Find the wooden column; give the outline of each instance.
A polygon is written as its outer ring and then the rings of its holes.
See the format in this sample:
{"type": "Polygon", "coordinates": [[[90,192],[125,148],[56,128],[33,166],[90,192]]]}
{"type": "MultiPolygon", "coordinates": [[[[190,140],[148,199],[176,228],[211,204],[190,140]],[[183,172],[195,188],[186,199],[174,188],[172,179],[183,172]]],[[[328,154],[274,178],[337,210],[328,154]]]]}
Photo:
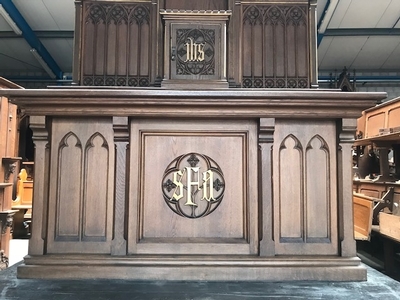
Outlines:
{"type": "Polygon", "coordinates": [[[33,140],[35,147],[35,155],[34,159],[35,163],[34,176],[34,187],[32,209],[31,240],[30,238],[28,253],[30,255],[41,255],[45,254],[45,242],[48,216],[47,212],[48,202],[49,170],[49,154],[48,143],[49,133],[46,124],[46,116],[31,115],[30,118],[30,127],[33,132],[33,140]]]}
{"type": "Polygon", "coordinates": [[[272,149],[274,137],[275,119],[271,118],[265,119],[260,119],[259,139],[260,155],[260,167],[261,171],[260,178],[261,199],[260,206],[260,218],[262,234],[261,233],[260,250],[260,256],[273,256],[275,253],[275,248],[273,238],[273,213],[272,174],[272,149]]]}
{"type": "Polygon", "coordinates": [[[113,255],[126,255],[127,248],[125,236],[126,237],[125,229],[126,227],[127,203],[127,189],[126,185],[127,181],[127,150],[129,139],[128,122],[128,118],[124,117],[113,117],[115,152],[116,159],[115,166],[116,170],[115,177],[115,189],[114,212],[114,229],[111,253],[113,255]]]}
{"type": "Polygon", "coordinates": [[[338,165],[338,189],[339,211],[339,233],[341,244],[341,255],[344,257],[349,257],[356,256],[356,243],[354,239],[353,211],[352,198],[352,180],[353,182],[352,173],[352,147],[356,130],[356,119],[350,119],[344,118],[338,128],[339,134],[338,165]]]}
{"type": "Polygon", "coordinates": [[[309,38],[310,44],[310,56],[309,60],[310,64],[310,88],[318,88],[318,67],[317,46],[318,48],[317,41],[317,0],[310,0],[309,13],[309,30],[310,34],[309,38]]]}

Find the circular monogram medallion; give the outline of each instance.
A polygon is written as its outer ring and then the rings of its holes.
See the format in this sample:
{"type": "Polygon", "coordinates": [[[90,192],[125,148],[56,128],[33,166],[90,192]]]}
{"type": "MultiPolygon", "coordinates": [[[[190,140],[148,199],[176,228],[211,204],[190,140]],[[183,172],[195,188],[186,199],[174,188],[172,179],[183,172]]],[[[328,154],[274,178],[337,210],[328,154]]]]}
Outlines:
{"type": "Polygon", "coordinates": [[[190,218],[198,218],[206,216],[214,211],[218,207],[222,200],[225,188],[225,183],[222,171],[216,162],[208,156],[196,153],[190,153],[179,156],[170,163],[166,169],[162,181],[162,189],[164,200],[171,210],[183,217],[190,218]]]}

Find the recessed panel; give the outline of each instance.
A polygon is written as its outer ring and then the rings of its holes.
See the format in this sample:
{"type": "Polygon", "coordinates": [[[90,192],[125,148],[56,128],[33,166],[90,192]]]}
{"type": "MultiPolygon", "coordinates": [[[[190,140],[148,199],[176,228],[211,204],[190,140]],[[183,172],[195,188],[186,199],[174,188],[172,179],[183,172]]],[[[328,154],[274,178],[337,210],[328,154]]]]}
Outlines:
{"type": "Polygon", "coordinates": [[[195,121],[133,120],[131,127],[131,182],[129,196],[129,208],[130,206],[128,249],[128,253],[200,254],[206,252],[210,254],[249,254],[257,252],[257,165],[256,161],[257,155],[256,123],[248,121],[200,122],[195,121]]]}
{"type": "MultiPolygon", "coordinates": [[[[245,176],[244,165],[242,161],[243,155],[243,147],[246,136],[242,134],[213,134],[193,133],[191,137],[179,133],[168,135],[143,133],[142,139],[143,143],[144,167],[142,175],[144,183],[144,187],[142,203],[143,207],[143,223],[142,238],[154,237],[183,238],[244,238],[244,214],[246,210],[243,184],[245,176]],[[197,218],[202,212],[207,200],[202,200],[207,183],[204,184],[203,173],[207,177],[208,168],[205,162],[190,167],[189,156],[185,156],[181,164],[176,165],[176,169],[171,177],[176,179],[171,191],[175,191],[177,201],[173,198],[171,202],[179,202],[180,209],[184,211],[185,215],[180,215],[174,212],[164,200],[163,194],[164,186],[170,178],[163,180],[166,169],[175,158],[193,152],[197,152],[193,159],[201,160],[201,154],[208,156],[220,166],[225,183],[225,193],[218,207],[211,213],[206,216],[197,218]],[[189,194],[179,191],[180,183],[185,191],[191,190],[189,194]],[[175,172],[181,172],[178,176],[175,172]]],[[[212,192],[217,193],[215,185],[212,192]]]]}

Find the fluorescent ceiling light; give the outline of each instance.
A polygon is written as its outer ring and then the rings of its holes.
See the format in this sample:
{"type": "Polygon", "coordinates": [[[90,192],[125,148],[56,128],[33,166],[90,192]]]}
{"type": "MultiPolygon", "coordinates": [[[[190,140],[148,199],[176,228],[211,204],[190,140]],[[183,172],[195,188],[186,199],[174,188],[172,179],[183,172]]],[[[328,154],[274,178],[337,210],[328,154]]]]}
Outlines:
{"type": "Polygon", "coordinates": [[[17,35],[21,35],[23,33],[14,21],[3,7],[0,3],[0,15],[2,15],[5,20],[17,35]]]}
{"type": "Polygon", "coordinates": [[[36,49],[32,48],[30,51],[40,64],[52,79],[55,79],[56,77],[56,76],[52,70],[51,70],[47,64],[39,54],[36,49]]]}

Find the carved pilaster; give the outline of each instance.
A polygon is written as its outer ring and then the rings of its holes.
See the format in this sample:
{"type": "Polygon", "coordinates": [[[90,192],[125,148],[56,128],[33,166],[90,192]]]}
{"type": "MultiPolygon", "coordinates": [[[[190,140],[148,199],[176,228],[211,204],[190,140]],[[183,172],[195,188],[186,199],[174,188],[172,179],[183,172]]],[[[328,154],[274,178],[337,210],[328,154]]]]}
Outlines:
{"type": "Polygon", "coordinates": [[[114,213],[114,231],[111,252],[112,255],[126,255],[127,248],[125,235],[126,221],[125,217],[126,213],[126,202],[127,162],[127,149],[129,138],[128,121],[128,117],[114,117],[113,120],[114,138],[116,163],[115,168],[115,190],[114,213]]]}
{"type": "Polygon", "coordinates": [[[237,63],[227,63],[227,76],[230,88],[240,87],[241,83],[242,73],[242,45],[241,47],[242,39],[242,21],[242,6],[241,1],[233,0],[229,0],[229,8],[232,12],[231,20],[228,24],[228,36],[227,40],[228,44],[227,61],[230,62],[239,62],[237,63]]]}
{"type": "Polygon", "coordinates": [[[33,204],[32,209],[32,216],[31,235],[28,252],[31,255],[43,255],[45,252],[45,246],[44,242],[46,234],[47,220],[48,192],[48,186],[49,178],[48,180],[49,168],[49,154],[48,143],[49,131],[46,124],[46,116],[30,116],[30,127],[33,132],[33,141],[35,148],[35,154],[34,159],[35,163],[34,176],[33,204]]]}
{"type": "Polygon", "coordinates": [[[82,0],[76,0],[75,3],[75,30],[74,45],[73,68],[73,73],[72,75],[73,79],[73,83],[77,85],[80,85],[81,73],[80,64],[81,58],[80,56],[82,44],[82,28],[81,24],[82,20],[82,0]]]}
{"type": "Polygon", "coordinates": [[[338,176],[339,220],[339,235],[341,243],[341,256],[348,257],[356,256],[356,244],[354,238],[353,211],[352,186],[352,147],[354,140],[356,129],[356,119],[343,119],[338,129],[339,131],[338,165],[338,176]]]}
{"type": "Polygon", "coordinates": [[[261,206],[259,210],[262,224],[261,225],[262,231],[260,234],[261,238],[260,245],[260,256],[273,256],[275,253],[273,237],[273,224],[272,181],[272,152],[273,138],[275,127],[275,119],[271,118],[260,118],[259,140],[261,168],[260,173],[261,183],[260,181],[261,206]]]}
{"type": "Polygon", "coordinates": [[[309,50],[310,56],[310,88],[318,88],[318,75],[317,52],[317,0],[310,0],[309,11],[309,27],[310,37],[309,39],[310,43],[309,48],[310,46],[310,52],[309,50]]]}

